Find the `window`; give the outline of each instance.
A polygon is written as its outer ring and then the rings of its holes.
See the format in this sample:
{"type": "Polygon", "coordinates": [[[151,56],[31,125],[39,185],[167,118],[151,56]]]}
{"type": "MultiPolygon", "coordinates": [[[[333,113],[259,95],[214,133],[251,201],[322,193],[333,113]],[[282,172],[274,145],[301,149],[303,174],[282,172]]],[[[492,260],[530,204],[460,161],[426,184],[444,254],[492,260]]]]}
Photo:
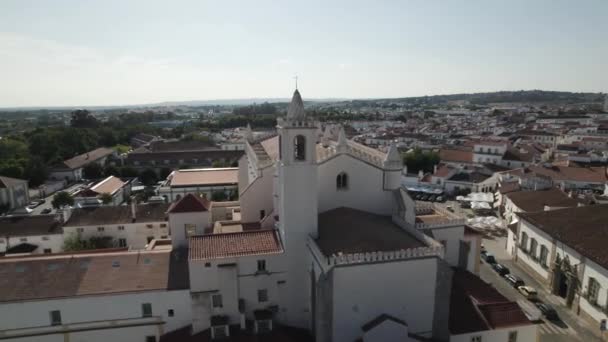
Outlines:
{"type": "Polygon", "coordinates": [[[120,231],[124,231],[125,227],[123,226],[118,226],[118,230],[120,231]]]}
{"type": "Polygon", "coordinates": [[[52,310],[54,311],[50,311],[50,322],[52,326],[60,325],[62,324],[61,313],[59,310],[52,310]]]}
{"type": "Polygon", "coordinates": [[[103,227],[98,227],[97,230],[98,232],[102,232],[106,229],[103,227]]]}
{"type": "Polygon", "coordinates": [[[548,253],[548,248],[544,245],[542,245],[540,249],[540,255],[539,260],[542,267],[546,268],[548,267],[547,263],[548,253]]]}
{"type": "Polygon", "coordinates": [[[186,237],[190,237],[191,236],[196,235],[196,225],[194,224],[185,224],[185,231],[186,237]]]}
{"type": "Polygon", "coordinates": [[[121,247],[127,247],[127,243],[126,239],[122,238],[118,239],[118,246],[121,247]]]}
{"type": "Polygon", "coordinates": [[[221,326],[213,326],[212,329],[212,335],[214,339],[220,339],[228,337],[227,330],[227,326],[223,325],[221,326]]]}
{"type": "Polygon", "coordinates": [[[45,248],[43,251],[44,254],[51,254],[52,252],[53,251],[49,248],[45,248]]]}
{"type": "Polygon", "coordinates": [[[148,244],[155,238],[152,236],[148,236],[147,238],[147,242],[148,244]]]}
{"type": "Polygon", "coordinates": [[[594,278],[590,277],[588,281],[588,302],[595,304],[597,303],[600,287],[600,285],[598,281],[594,278]]]}
{"type": "Polygon", "coordinates": [[[211,267],[211,263],[207,262],[203,265],[208,268],[211,267]]]}
{"type": "Polygon", "coordinates": [[[153,228],[153,224],[148,224],[145,226],[149,229],[152,229],[153,228]]]}
{"type": "Polygon", "coordinates": [[[44,241],[49,241],[50,238],[47,236],[43,236],[42,239],[44,241]]]}
{"type": "Polygon", "coordinates": [[[28,241],[27,238],[20,238],[20,242],[27,242],[28,241]]]}
{"type": "Polygon", "coordinates": [[[167,226],[167,224],[160,224],[161,229],[162,228],[166,228],[167,226]]]}
{"type": "Polygon", "coordinates": [[[336,186],[338,190],[347,189],[348,185],[348,177],[346,173],[343,172],[339,174],[338,175],[336,179],[336,186]]]}
{"type": "Polygon", "coordinates": [[[517,342],[517,331],[513,331],[509,332],[508,338],[508,342],[517,342]]]}
{"type": "Polygon", "coordinates": [[[268,301],[268,294],[266,289],[262,289],[257,291],[258,298],[258,302],[262,303],[268,301]]]}
{"type": "Polygon", "coordinates": [[[152,335],[150,336],[146,336],[146,340],[144,341],[149,342],[155,342],[157,341],[156,336],[152,336],[152,335]]]}
{"type": "Polygon", "coordinates": [[[152,315],[152,305],[149,303],[143,303],[142,306],[142,317],[151,317],[152,315]]]}
{"type": "Polygon", "coordinates": [[[482,336],[472,336],[471,338],[471,342],[482,342],[482,336]]]}
{"type": "Polygon", "coordinates": [[[527,233],[523,232],[522,233],[520,244],[520,247],[525,251],[527,251],[528,236],[527,233]]]}
{"type": "Polygon", "coordinates": [[[221,294],[216,294],[212,295],[212,304],[213,308],[221,308],[223,307],[222,298],[221,294]]]}
{"type": "Polygon", "coordinates": [[[304,161],[305,159],[305,149],[306,149],[305,145],[306,141],[305,137],[301,135],[297,135],[294,139],[294,160],[299,161],[304,161]]]}
{"type": "Polygon", "coordinates": [[[536,256],[536,253],[538,244],[535,238],[533,238],[531,239],[530,250],[530,254],[535,260],[536,256]]]}
{"type": "Polygon", "coordinates": [[[265,213],[265,210],[260,210],[260,220],[264,219],[265,215],[266,217],[265,213]]]}
{"type": "Polygon", "coordinates": [[[76,229],[77,233],[83,233],[84,232],[84,228],[78,228],[76,229]]]}
{"type": "Polygon", "coordinates": [[[257,271],[260,272],[265,272],[266,270],[266,261],[262,259],[257,261],[257,271]]]}
{"type": "Polygon", "coordinates": [[[174,317],[174,311],[173,309],[169,309],[168,312],[168,316],[170,317],[174,317]]]}

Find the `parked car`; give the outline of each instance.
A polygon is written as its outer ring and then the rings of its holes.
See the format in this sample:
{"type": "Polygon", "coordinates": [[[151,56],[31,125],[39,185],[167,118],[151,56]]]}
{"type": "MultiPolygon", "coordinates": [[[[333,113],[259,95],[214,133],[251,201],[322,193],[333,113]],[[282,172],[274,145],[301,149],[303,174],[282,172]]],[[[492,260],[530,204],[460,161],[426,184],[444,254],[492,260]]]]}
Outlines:
{"type": "Polygon", "coordinates": [[[52,209],[50,208],[46,208],[42,210],[41,213],[44,214],[48,214],[52,212],[52,209]]]}
{"type": "Polygon", "coordinates": [[[510,273],[510,270],[505,266],[499,263],[494,263],[492,266],[492,267],[499,275],[504,277],[506,275],[510,273]]]}
{"type": "Polygon", "coordinates": [[[485,252],[486,253],[481,253],[481,257],[486,263],[491,264],[491,265],[496,263],[497,262],[495,258],[491,253],[485,252]]]}
{"type": "Polygon", "coordinates": [[[518,286],[518,291],[527,299],[534,302],[534,301],[538,301],[538,294],[536,290],[532,287],[528,286],[520,286],[519,288],[518,286]]]}
{"type": "Polygon", "coordinates": [[[545,303],[539,302],[535,304],[538,308],[547,319],[551,320],[555,320],[559,319],[559,317],[556,310],[550,305],[545,303]]]}
{"type": "Polygon", "coordinates": [[[515,288],[517,289],[518,287],[523,286],[525,285],[524,281],[520,278],[512,274],[508,274],[504,276],[506,281],[510,284],[515,288]]]}

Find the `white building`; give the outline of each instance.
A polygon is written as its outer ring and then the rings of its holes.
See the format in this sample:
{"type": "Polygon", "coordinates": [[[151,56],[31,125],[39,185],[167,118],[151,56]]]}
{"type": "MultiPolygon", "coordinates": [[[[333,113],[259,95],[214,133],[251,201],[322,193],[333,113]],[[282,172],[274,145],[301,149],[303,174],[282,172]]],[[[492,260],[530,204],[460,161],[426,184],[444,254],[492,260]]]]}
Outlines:
{"type": "Polygon", "coordinates": [[[208,198],[212,198],[213,192],[222,192],[227,196],[232,192],[237,190],[238,184],[238,168],[207,168],[205,169],[186,169],[173,171],[158,189],[158,195],[164,197],[170,202],[177,200],[188,194],[204,195],[208,198]]]}
{"type": "Polygon", "coordinates": [[[606,246],[608,230],[605,223],[608,219],[608,204],[587,206],[532,213],[519,213],[519,222],[514,232],[510,232],[507,244],[507,251],[513,256],[515,261],[535,277],[554,294],[563,298],[564,303],[579,315],[599,328],[601,322],[607,320],[608,296],[608,258],[606,246]]]}
{"type": "Polygon", "coordinates": [[[94,184],[87,188],[80,191],[74,195],[74,201],[76,206],[83,207],[89,206],[110,205],[116,206],[122,204],[126,198],[130,193],[130,183],[124,182],[119,178],[114,176],[110,176],[94,184]],[[103,203],[102,196],[105,194],[109,195],[112,200],[108,203],[103,203]]]}
{"type": "Polygon", "coordinates": [[[12,209],[19,208],[26,206],[29,202],[29,194],[28,185],[27,181],[10,177],[0,176],[0,207],[4,206],[8,209],[12,209]]]}
{"type": "Polygon", "coordinates": [[[77,181],[81,180],[83,177],[83,168],[90,163],[96,163],[102,166],[104,166],[109,156],[116,155],[115,151],[109,148],[99,148],[63,161],[62,163],[53,167],[50,171],[50,178],[58,180],[77,181]]]}
{"type": "Polygon", "coordinates": [[[61,224],[60,220],[54,215],[36,215],[34,216],[8,216],[0,218],[0,254],[8,254],[6,255],[28,253],[36,254],[45,253],[57,253],[62,251],[63,239],[61,224]]]}
{"type": "Polygon", "coordinates": [[[167,217],[168,204],[162,203],[158,204],[132,204],[128,206],[108,206],[68,209],[64,213],[66,222],[63,227],[63,239],[71,238],[74,234],[84,241],[94,237],[100,238],[105,237],[110,238],[115,247],[127,247],[133,249],[142,249],[154,239],[167,239],[170,234],[167,217]]]}

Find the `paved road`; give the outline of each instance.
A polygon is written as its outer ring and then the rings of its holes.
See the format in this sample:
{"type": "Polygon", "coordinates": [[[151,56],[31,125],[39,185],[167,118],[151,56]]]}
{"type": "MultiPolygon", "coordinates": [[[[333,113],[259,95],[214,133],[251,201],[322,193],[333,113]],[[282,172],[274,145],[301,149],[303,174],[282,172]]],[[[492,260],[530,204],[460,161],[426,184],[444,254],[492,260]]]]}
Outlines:
{"type": "MultiPolygon", "coordinates": [[[[526,284],[536,288],[542,301],[550,304],[555,308],[558,313],[560,320],[554,322],[549,320],[539,323],[539,329],[540,341],[545,342],[554,342],[579,341],[584,342],[599,341],[603,341],[599,336],[599,331],[598,327],[593,327],[576,315],[574,311],[565,307],[564,301],[560,298],[549,293],[533,278],[529,276],[516,264],[511,261],[504,248],[505,244],[505,238],[500,238],[493,240],[484,239],[483,244],[490,253],[494,254],[499,262],[506,265],[512,273],[521,278],[526,284]]],[[[496,289],[509,299],[516,301],[524,298],[511,286],[484,262],[480,271],[480,277],[486,281],[492,283],[496,289]]]]}
{"type": "MultiPolygon", "coordinates": [[[[54,194],[45,198],[45,203],[35,208],[31,214],[32,215],[39,215],[44,209],[49,208],[52,210],[51,213],[54,213],[55,210],[52,208],[52,204],[51,204],[54,194]]],[[[83,185],[82,183],[76,183],[61,191],[65,191],[70,192],[75,190],[83,185]]]]}

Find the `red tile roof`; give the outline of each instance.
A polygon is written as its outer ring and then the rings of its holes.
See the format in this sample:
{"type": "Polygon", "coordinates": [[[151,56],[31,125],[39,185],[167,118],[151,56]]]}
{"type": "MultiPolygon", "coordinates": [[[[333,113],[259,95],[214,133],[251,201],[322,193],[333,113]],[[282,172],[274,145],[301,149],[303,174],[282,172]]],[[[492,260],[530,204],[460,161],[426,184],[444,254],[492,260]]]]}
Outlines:
{"type": "Polygon", "coordinates": [[[468,271],[460,270],[455,270],[452,282],[452,286],[449,321],[449,331],[454,335],[494,329],[499,328],[525,325],[532,324],[527,318],[522,310],[516,302],[510,301],[501,294],[493,287],[468,271]]]}
{"type": "Polygon", "coordinates": [[[256,230],[232,233],[212,234],[193,236],[191,237],[189,243],[190,248],[189,253],[190,260],[203,260],[257,255],[278,254],[283,252],[283,248],[277,230],[256,230]]]}
{"type": "Polygon", "coordinates": [[[443,162],[452,162],[473,163],[473,154],[471,151],[451,149],[441,149],[439,153],[440,160],[443,162]]]}
{"type": "Polygon", "coordinates": [[[202,198],[193,194],[187,194],[182,198],[170,206],[167,212],[172,213],[182,213],[193,212],[208,211],[210,207],[210,202],[206,198],[202,198]]]}

